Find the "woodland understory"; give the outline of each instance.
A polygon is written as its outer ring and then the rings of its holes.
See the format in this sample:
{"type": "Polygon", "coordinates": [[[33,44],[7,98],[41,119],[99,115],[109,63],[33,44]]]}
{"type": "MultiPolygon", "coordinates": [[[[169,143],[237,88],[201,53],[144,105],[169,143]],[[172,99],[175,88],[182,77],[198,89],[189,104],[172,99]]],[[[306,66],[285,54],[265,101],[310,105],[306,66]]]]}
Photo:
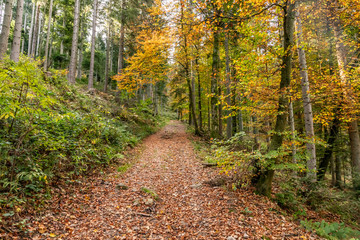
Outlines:
{"type": "Polygon", "coordinates": [[[360,137],[359,133],[360,103],[360,1],[354,0],[107,0],[0,0],[0,238],[9,239],[244,239],[360,239],[360,137]]]}

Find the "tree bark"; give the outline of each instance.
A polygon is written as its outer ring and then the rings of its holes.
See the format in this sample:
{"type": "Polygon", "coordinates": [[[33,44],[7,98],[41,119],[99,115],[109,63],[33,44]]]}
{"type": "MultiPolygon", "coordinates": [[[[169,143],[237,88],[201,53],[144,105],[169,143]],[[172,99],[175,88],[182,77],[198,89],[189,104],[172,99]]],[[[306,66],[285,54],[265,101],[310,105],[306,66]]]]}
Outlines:
{"type": "Polygon", "coordinates": [[[93,84],[94,67],[95,55],[95,47],[96,31],[97,13],[97,0],[94,0],[93,4],[93,17],[92,28],[91,47],[91,53],[90,66],[88,84],[88,90],[92,89],[94,87],[93,84]]]}
{"type": "Polygon", "coordinates": [[[12,12],[13,0],[6,0],[5,4],[5,8],[4,19],[2,24],[2,28],[0,36],[0,60],[2,60],[5,56],[6,52],[8,48],[8,42],[10,30],[10,26],[12,17],[12,12]]]}
{"type": "MultiPolygon", "coordinates": [[[[282,145],[283,141],[283,133],[285,130],[287,116],[286,115],[286,109],[289,104],[289,98],[288,94],[286,90],[290,85],[291,80],[292,60],[292,50],[294,43],[294,38],[295,12],[295,3],[292,1],[287,1],[286,5],[283,10],[284,10],[284,55],[282,58],[281,79],[280,84],[280,92],[278,108],[276,122],[274,132],[275,132],[272,137],[269,151],[275,151],[279,149],[282,145]]],[[[271,167],[272,164],[276,164],[277,160],[276,158],[271,160],[270,168],[265,169],[261,170],[260,175],[254,177],[259,177],[257,181],[256,188],[256,193],[270,197],[271,193],[272,182],[275,172],[271,167]]]]}
{"type": "Polygon", "coordinates": [[[45,51],[44,69],[44,71],[47,71],[48,65],[48,56],[50,39],[51,29],[52,10],[53,6],[53,0],[50,0],[49,14],[48,17],[48,25],[46,42],[45,51]]]}
{"type": "Polygon", "coordinates": [[[75,84],[76,65],[77,59],[76,60],[77,53],[79,25],[79,20],[80,4],[80,0],[75,0],[74,19],[74,26],[73,31],[72,44],[70,62],[69,67],[68,82],[71,84],[75,84]]]}
{"type": "Polygon", "coordinates": [[[22,20],[24,4],[24,0],[18,0],[17,3],[16,18],[14,31],[13,36],[13,42],[10,59],[16,62],[20,61],[19,60],[20,50],[21,39],[22,25],[22,20]]]}

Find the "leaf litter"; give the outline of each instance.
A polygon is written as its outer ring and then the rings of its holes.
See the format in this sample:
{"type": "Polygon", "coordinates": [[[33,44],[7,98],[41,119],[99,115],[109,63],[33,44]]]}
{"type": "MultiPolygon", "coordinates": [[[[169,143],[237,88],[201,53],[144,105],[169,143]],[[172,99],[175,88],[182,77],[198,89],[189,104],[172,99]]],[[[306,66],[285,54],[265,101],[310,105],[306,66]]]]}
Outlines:
{"type": "Polygon", "coordinates": [[[105,176],[99,176],[81,179],[65,189],[59,188],[58,194],[52,198],[51,203],[46,211],[42,211],[41,215],[25,216],[28,221],[24,232],[11,231],[4,235],[0,235],[6,239],[225,239],[229,240],[238,239],[319,239],[316,235],[307,232],[296,223],[273,211],[280,208],[264,197],[258,196],[246,189],[240,189],[235,192],[226,190],[222,187],[212,187],[204,183],[219,175],[216,169],[204,168],[201,161],[196,157],[184,124],[177,121],[171,121],[164,129],[144,140],[143,145],[133,151],[141,151],[135,164],[127,172],[119,174],[115,168],[105,176]]]}

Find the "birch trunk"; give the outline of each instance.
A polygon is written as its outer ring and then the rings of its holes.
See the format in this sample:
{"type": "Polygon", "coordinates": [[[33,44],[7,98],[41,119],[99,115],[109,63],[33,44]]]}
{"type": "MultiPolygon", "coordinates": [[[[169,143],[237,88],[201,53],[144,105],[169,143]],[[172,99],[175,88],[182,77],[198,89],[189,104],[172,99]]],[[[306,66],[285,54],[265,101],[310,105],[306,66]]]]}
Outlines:
{"type": "Polygon", "coordinates": [[[8,46],[8,42],[10,30],[10,26],[12,17],[12,12],[13,0],[6,0],[5,4],[5,8],[4,19],[2,24],[2,28],[0,36],[0,59],[1,61],[4,57],[6,53],[8,46]]]}
{"type": "Polygon", "coordinates": [[[94,70],[95,52],[95,46],[96,30],[97,12],[97,0],[94,0],[93,4],[93,17],[92,28],[91,47],[91,53],[90,66],[89,75],[88,86],[88,90],[93,89],[93,80],[94,70]]]}
{"type": "Polygon", "coordinates": [[[69,67],[68,82],[71,84],[75,84],[76,67],[77,57],[76,59],[77,54],[78,42],[79,22],[80,1],[81,0],[75,0],[74,19],[74,26],[73,31],[72,44],[70,62],[69,67]]]}
{"type": "Polygon", "coordinates": [[[16,62],[18,62],[19,61],[20,49],[21,40],[22,24],[23,9],[24,5],[24,0],[18,0],[17,3],[16,18],[14,31],[13,36],[13,42],[10,59],[16,62]]]}
{"type": "Polygon", "coordinates": [[[27,52],[29,58],[31,55],[32,40],[33,34],[34,25],[35,15],[36,7],[36,3],[33,3],[32,11],[31,22],[29,34],[28,39],[28,50],[27,52]]]}
{"type": "Polygon", "coordinates": [[[52,11],[53,5],[53,0],[50,0],[50,5],[49,9],[48,22],[47,36],[45,50],[45,54],[44,67],[44,71],[47,71],[48,65],[48,56],[49,46],[51,30],[50,28],[51,28],[52,11]]]}
{"type": "Polygon", "coordinates": [[[305,126],[306,135],[309,141],[306,145],[309,159],[307,162],[308,173],[307,174],[309,180],[313,182],[316,181],[316,168],[317,164],[316,159],[316,153],[315,138],[313,122],[313,116],[312,105],[310,95],[310,91],[308,74],[306,56],[303,44],[302,29],[302,24],[299,12],[297,10],[296,15],[297,37],[297,45],[300,67],[300,71],[302,90],[302,96],[304,112],[305,126]]]}

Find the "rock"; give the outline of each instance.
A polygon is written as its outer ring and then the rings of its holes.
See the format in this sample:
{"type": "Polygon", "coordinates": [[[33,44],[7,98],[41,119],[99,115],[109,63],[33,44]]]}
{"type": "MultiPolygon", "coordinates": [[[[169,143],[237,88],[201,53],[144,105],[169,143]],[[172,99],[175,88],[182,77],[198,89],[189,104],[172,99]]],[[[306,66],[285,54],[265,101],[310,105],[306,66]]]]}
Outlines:
{"type": "Polygon", "coordinates": [[[200,184],[195,184],[190,186],[191,188],[195,188],[195,189],[203,187],[202,186],[201,182],[200,184]]]}
{"type": "Polygon", "coordinates": [[[149,199],[145,199],[144,202],[145,205],[153,205],[154,204],[154,200],[151,198],[147,198],[149,199]]]}
{"type": "Polygon", "coordinates": [[[249,235],[246,233],[244,233],[243,238],[245,239],[249,238],[249,235]]]}
{"type": "Polygon", "coordinates": [[[232,236],[230,236],[226,239],[229,240],[237,240],[232,236]]]}
{"type": "Polygon", "coordinates": [[[117,189],[122,190],[128,190],[129,188],[129,187],[123,184],[118,184],[116,187],[117,189]]]}

